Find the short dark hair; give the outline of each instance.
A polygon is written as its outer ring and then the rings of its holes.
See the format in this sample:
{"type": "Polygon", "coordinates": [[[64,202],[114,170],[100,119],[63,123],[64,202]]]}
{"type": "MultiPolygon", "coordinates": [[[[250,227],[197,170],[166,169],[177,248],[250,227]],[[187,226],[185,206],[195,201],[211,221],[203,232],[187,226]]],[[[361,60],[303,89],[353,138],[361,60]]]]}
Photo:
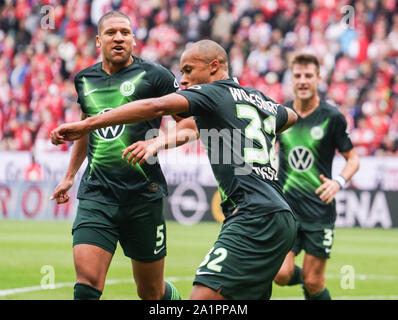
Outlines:
{"type": "Polygon", "coordinates": [[[318,72],[319,72],[320,66],[319,62],[316,56],[311,54],[301,53],[300,54],[296,54],[292,60],[290,66],[292,68],[294,64],[304,65],[313,64],[315,65],[318,72]]]}
{"type": "Polygon", "coordinates": [[[97,27],[97,31],[98,35],[100,34],[100,30],[102,26],[103,22],[109,18],[114,17],[121,17],[127,19],[129,22],[131,27],[131,21],[129,17],[125,14],[119,11],[113,10],[115,11],[110,11],[106,13],[99,19],[97,27]]]}

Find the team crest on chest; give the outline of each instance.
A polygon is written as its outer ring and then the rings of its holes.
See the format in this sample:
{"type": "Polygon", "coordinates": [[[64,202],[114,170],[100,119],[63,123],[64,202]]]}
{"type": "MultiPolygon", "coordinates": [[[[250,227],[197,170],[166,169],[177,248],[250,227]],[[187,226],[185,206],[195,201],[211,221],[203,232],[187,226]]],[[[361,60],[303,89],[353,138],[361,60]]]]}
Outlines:
{"type": "Polygon", "coordinates": [[[323,138],[324,134],[324,130],[319,126],[316,126],[312,128],[310,132],[312,138],[316,140],[319,140],[323,138]]]}
{"type": "Polygon", "coordinates": [[[131,81],[124,81],[120,86],[120,93],[124,96],[130,96],[134,93],[135,89],[135,86],[133,82],[131,81]]]}

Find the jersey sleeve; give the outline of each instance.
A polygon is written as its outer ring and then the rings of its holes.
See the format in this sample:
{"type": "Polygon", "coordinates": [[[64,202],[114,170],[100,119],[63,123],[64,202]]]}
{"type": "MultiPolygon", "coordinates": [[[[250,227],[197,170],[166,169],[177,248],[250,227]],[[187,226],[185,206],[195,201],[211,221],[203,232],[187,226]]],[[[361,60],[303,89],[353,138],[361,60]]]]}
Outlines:
{"type": "Polygon", "coordinates": [[[195,85],[191,87],[183,90],[177,91],[177,93],[182,95],[188,100],[190,107],[190,114],[196,116],[200,116],[207,115],[214,112],[216,108],[216,102],[211,97],[208,86],[200,85],[195,85]]]}
{"type": "Polygon", "coordinates": [[[81,84],[81,77],[77,74],[74,79],[75,91],[76,89],[77,95],[77,103],[80,105],[82,112],[88,114],[87,109],[84,103],[83,95],[84,95],[81,84]]]}
{"type": "Polygon", "coordinates": [[[345,119],[343,114],[339,113],[335,118],[334,135],[334,141],[336,146],[340,153],[341,152],[345,152],[350,150],[354,147],[349,136],[349,133],[347,129],[347,123],[345,119]]]}
{"type": "Polygon", "coordinates": [[[277,106],[276,125],[276,132],[278,132],[286,123],[288,119],[288,114],[285,106],[278,104],[277,106]]]}
{"type": "Polygon", "coordinates": [[[155,69],[152,76],[154,88],[156,88],[157,94],[158,97],[166,95],[172,93],[176,92],[179,88],[178,82],[173,73],[167,69],[160,65],[158,65],[155,69]]]}

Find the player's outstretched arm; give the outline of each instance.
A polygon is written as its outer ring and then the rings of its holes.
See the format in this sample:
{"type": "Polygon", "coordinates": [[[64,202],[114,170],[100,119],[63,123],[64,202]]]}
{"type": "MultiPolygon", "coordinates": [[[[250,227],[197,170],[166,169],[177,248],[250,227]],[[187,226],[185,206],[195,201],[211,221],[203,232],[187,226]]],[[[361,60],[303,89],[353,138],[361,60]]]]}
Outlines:
{"type": "Polygon", "coordinates": [[[298,118],[297,114],[291,109],[285,107],[286,110],[288,114],[288,118],[287,121],[283,127],[277,132],[275,133],[279,134],[286,130],[296,123],[296,122],[298,118]]]}
{"type": "Polygon", "coordinates": [[[121,124],[135,123],[156,118],[161,116],[185,112],[189,111],[189,103],[187,99],[181,95],[174,93],[157,98],[145,99],[131,102],[107,112],[96,116],[90,117],[82,121],[72,123],[64,124],[55,129],[51,133],[51,139],[54,144],[61,144],[65,142],[79,139],[85,134],[91,131],[101,128],[121,124]]]}
{"type": "MultiPolygon", "coordinates": [[[[54,191],[49,200],[56,200],[58,204],[64,203],[69,200],[68,190],[73,186],[75,176],[86,156],[88,141],[88,135],[86,134],[80,139],[74,142],[70,160],[67,170],[63,178],[57,186],[54,191]]],[[[85,119],[85,114],[82,114],[82,119],[85,119]]]]}
{"type": "Polygon", "coordinates": [[[169,132],[165,135],[162,135],[149,140],[142,141],[138,141],[123,150],[122,156],[123,160],[129,153],[128,162],[132,162],[134,166],[138,161],[141,166],[150,157],[156,155],[161,149],[168,149],[180,146],[188,142],[196,140],[199,136],[194,118],[189,116],[189,118],[183,119],[177,122],[176,126],[169,132]]]}

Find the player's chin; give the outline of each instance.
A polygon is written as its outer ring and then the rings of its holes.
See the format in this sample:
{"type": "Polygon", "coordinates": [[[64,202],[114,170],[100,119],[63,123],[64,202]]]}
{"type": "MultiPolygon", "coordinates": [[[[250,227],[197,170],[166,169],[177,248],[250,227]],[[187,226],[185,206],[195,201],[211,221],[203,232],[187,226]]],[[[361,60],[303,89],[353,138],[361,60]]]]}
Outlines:
{"type": "Polygon", "coordinates": [[[310,100],[313,96],[311,92],[299,92],[297,95],[300,100],[310,100]]]}
{"type": "Polygon", "coordinates": [[[110,59],[113,64],[125,64],[129,59],[130,55],[126,53],[122,53],[124,54],[114,54],[110,59]]]}

